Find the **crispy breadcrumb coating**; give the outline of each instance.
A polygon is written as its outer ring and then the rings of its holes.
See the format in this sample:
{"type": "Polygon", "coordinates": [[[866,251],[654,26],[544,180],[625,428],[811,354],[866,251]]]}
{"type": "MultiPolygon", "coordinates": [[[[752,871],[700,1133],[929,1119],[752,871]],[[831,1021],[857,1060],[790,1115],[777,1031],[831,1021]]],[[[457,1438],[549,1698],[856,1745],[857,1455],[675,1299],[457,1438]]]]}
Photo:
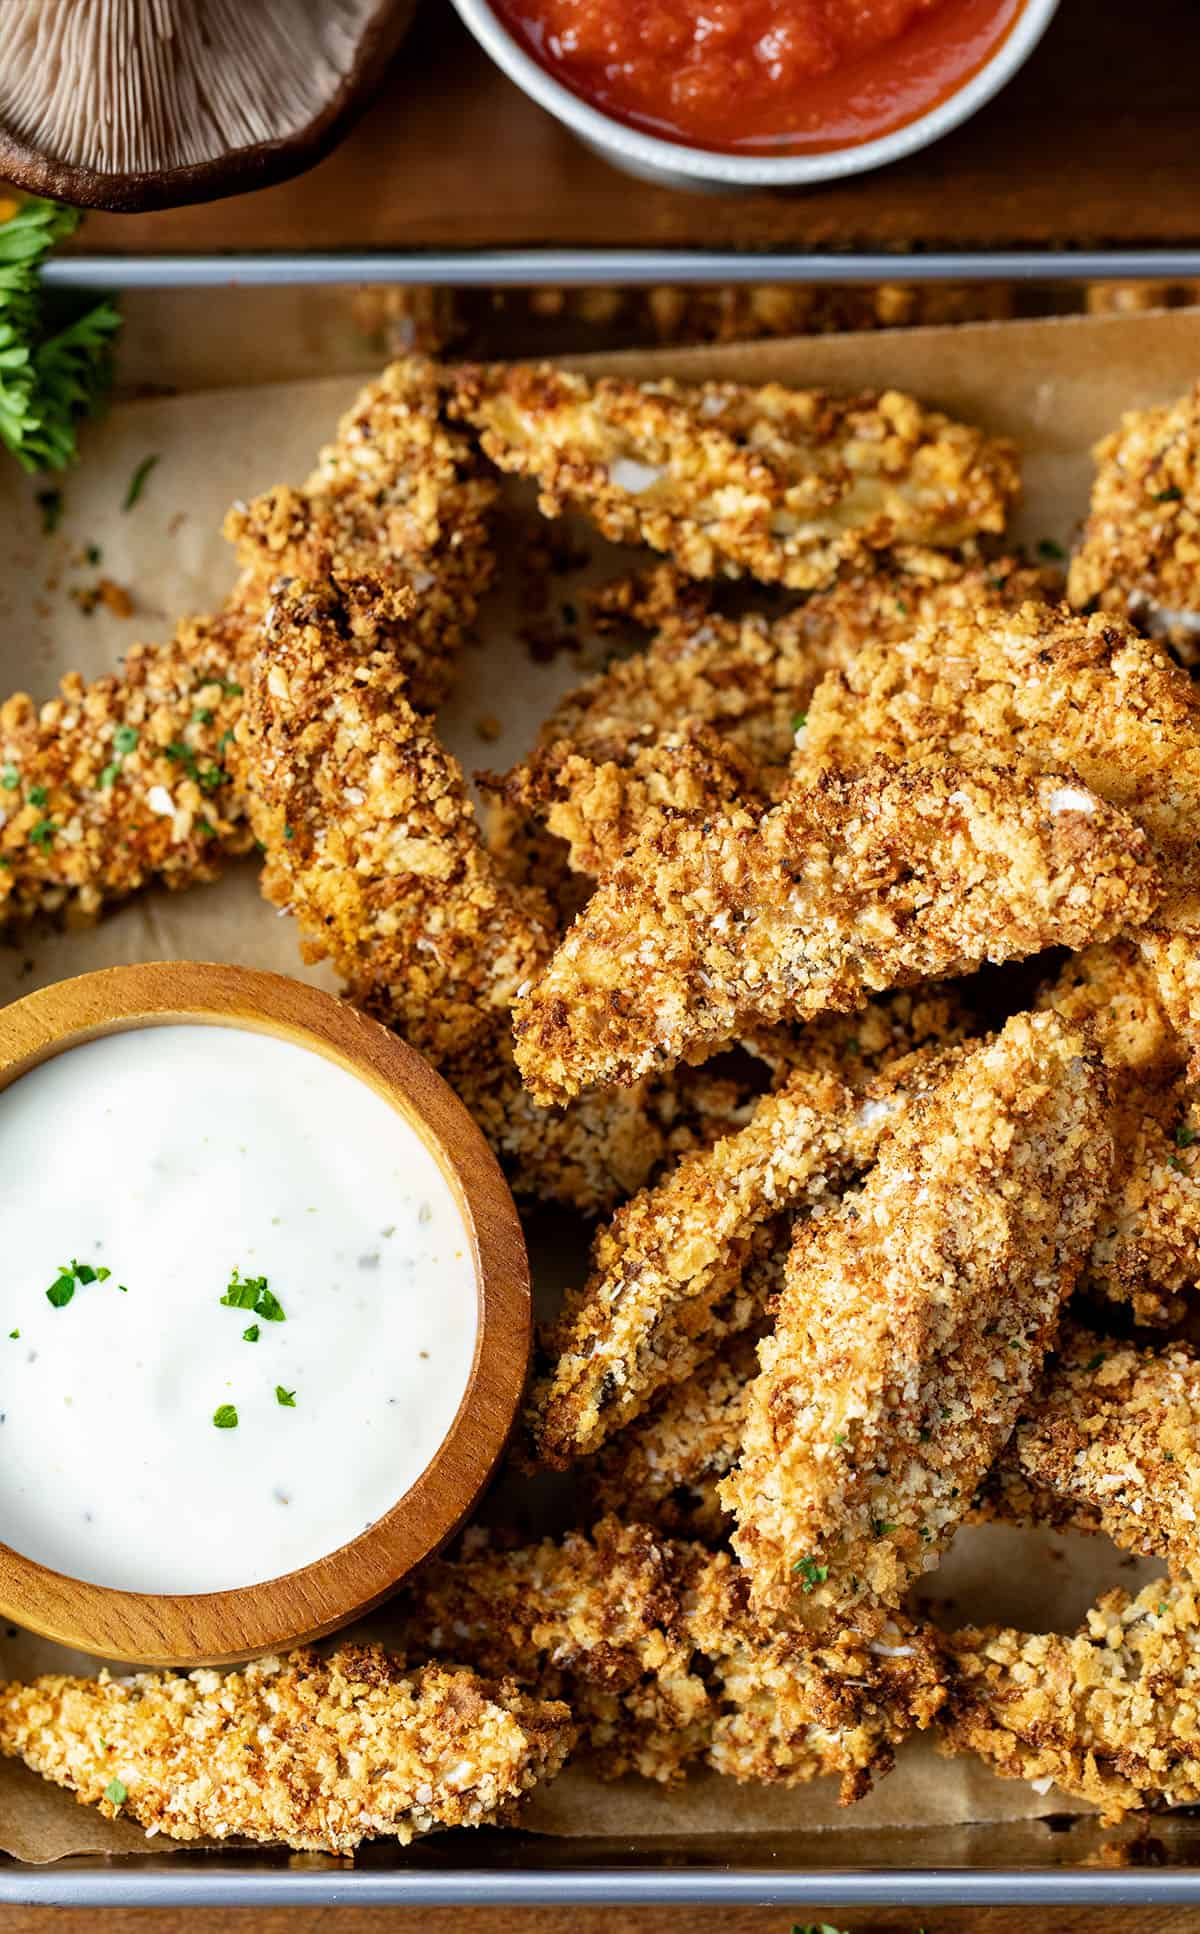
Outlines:
{"type": "Polygon", "coordinates": [[[741,1460],[720,1495],[737,1520],[733,1544],[750,1572],[757,1604],[813,1623],[876,1599],[895,1606],[912,1580],[935,1565],[1012,1426],[1054,1340],[1060,1304],[1072,1288],[1109,1185],[1112,1157],[1104,1073],[1080,1032],[1047,1013],[1015,1016],[994,1041],[963,1053],[947,1077],[907,1108],[862,1188],[838,1210],[799,1228],[773,1330],[760,1347],[761,1373],[749,1394],[741,1460]]]}
{"type": "Polygon", "coordinates": [[[891,1763],[895,1744],[908,1730],[928,1725],[943,1700],[937,1639],[910,1620],[897,1621],[888,1644],[846,1626],[819,1643],[799,1633],[771,1632],[748,1609],[744,1576],[728,1556],[660,1538],[646,1527],[607,1520],[589,1538],[574,1531],[561,1540],[506,1552],[475,1547],[458,1562],[437,1561],[423,1569],[400,1603],[404,1638],[449,1658],[467,1657],[569,1701],[601,1772],[614,1777],[632,1771],[668,1783],[701,1762],[737,1779],[796,1784],[829,1772],[842,1775],[844,1800],[858,1797],[891,1763]]]}
{"type": "Polygon", "coordinates": [[[409,701],[420,710],[435,709],[451,687],[457,658],[494,569],[489,522],[497,494],[496,480],[483,475],[467,438],[447,423],[443,409],[445,380],[435,363],[414,355],[396,361],[360,393],[301,491],[282,486],[230,511],[224,528],[244,570],[237,595],[258,614],[267,608],[274,581],[283,575],[305,578],[373,578],[389,587],[410,586],[417,598],[416,609],[380,639],[394,650],[396,666],[406,674],[409,701]]]}
{"type": "Polygon", "coordinates": [[[703,723],[690,723],[680,732],[670,732],[632,751],[630,759],[597,761],[564,743],[549,750],[533,769],[516,771],[505,784],[508,803],[532,815],[556,839],[566,842],[565,861],[572,872],[603,876],[639,838],[676,817],[702,820],[710,811],[738,803],[766,805],[754,767],[734,747],[703,723]]]}
{"type": "Polygon", "coordinates": [[[662,1389],[684,1381],[723,1341],[759,1320],[767,1291],[776,1288],[781,1217],[830,1207],[850,1175],[871,1161],[882,1134],[939,1073],[942,1053],[927,1048],[894,1058],[865,1081],[836,1067],[800,1064],[777,1091],[762,1098],[745,1128],[689,1155],[654,1185],[623,1205],[594,1238],[591,1272],[582,1288],[569,1293],[543,1347],[552,1367],[534,1384],[527,1421],[541,1460],[558,1468],[590,1452],[641,1413],[662,1389]]]}
{"type": "Polygon", "coordinates": [[[1089,515],[1069,569],[1069,596],[1072,604],[1127,615],[1171,640],[1187,663],[1195,659],[1200,628],[1200,384],[1170,406],[1125,413],[1119,428],[1098,443],[1093,453],[1096,464],[1089,515]]]}
{"type": "Polygon", "coordinates": [[[395,1028],[433,1059],[473,1112],[521,1192],[565,1200],[593,1214],[644,1183],[678,1137],[702,1136],[713,1098],[693,1076],[595,1096],[563,1116],[537,1107],[514,1067],[507,1020],[514,994],[551,947],[551,915],[540,893],[512,885],[484,847],[462,770],[441,745],[428,719],[413,710],[390,646],[378,644],[380,615],[397,631],[412,594],[365,581],[346,586],[295,581],[280,589],[268,614],[262,648],[251,664],[236,749],[254,832],[265,847],[264,893],[297,917],[307,958],[330,958],[356,1002],[395,1028]]]}
{"type": "Polygon", "coordinates": [[[1200,1120],[1195,1095],[1184,1076],[1186,1045],[1170,1023],[1158,980],[1137,946],[1119,941],[1072,956],[1038,1000],[1074,1024],[1087,1024],[1113,1077],[1113,1132],[1116,1155],[1112,1191],[1100,1218],[1080,1287],[1131,1307],[1139,1323],[1163,1323],[1176,1319],[1184,1310],[1180,1293],[1200,1285],[1200,1120]]]}
{"type": "Polygon", "coordinates": [[[1160,890],[1145,835],[1120,812],[1074,782],[1009,766],[897,766],[885,758],[853,777],[824,772],[811,784],[796,783],[765,818],[735,808],[700,825],[684,818],[666,822],[628,852],[599,887],[514,1015],[518,1065],[538,1101],[562,1101],[588,1085],[627,1080],[760,1022],[861,1006],[873,991],[1035,953],[1050,945],[1081,946],[1145,919],[1160,890]],[[1064,790],[1075,805],[1058,811],[1064,790]]]}
{"type": "Polygon", "coordinates": [[[491,568],[484,518],[494,487],[474,477],[474,460],[462,435],[438,424],[440,397],[429,366],[411,358],[362,392],[302,490],[275,491],[230,513],[227,530],[237,543],[243,571],[225,606],[212,617],[185,619],[168,644],[133,646],[121,672],[88,683],[69,673],[57,697],[41,705],[19,693],[0,706],[0,918],[62,912],[73,922],[93,921],[104,905],[157,880],[176,888],[215,879],[225,861],[253,844],[243,798],[229,767],[229,748],[272,577],[301,574],[317,558],[327,569],[361,561],[390,582],[420,584],[420,610],[387,636],[409,672],[413,701],[432,705],[448,690],[458,643],[491,568]]]}
{"type": "Polygon", "coordinates": [[[351,1646],[323,1658],[311,1650],[258,1660],[238,1670],[91,1679],[49,1675],[26,1685],[0,1685],[0,1754],[15,1756],[111,1818],[130,1817],[148,1831],[179,1840],[232,1837],[349,1854],[363,1840],[387,1835],[405,1843],[439,1826],[478,1826],[507,1811],[524,1793],[559,1770],[574,1739],[567,1708],[524,1695],[510,1682],[495,1684],[432,1664],[409,1676],[401,1662],[376,1646],[351,1646]]]}
{"type": "Polygon", "coordinates": [[[58,696],[37,707],[29,696],[17,693],[0,705],[0,920],[62,913],[72,925],[93,922],[107,902],[125,897],[155,880],[175,889],[216,879],[228,859],[253,844],[241,796],[227,764],[230,741],[242,707],[241,665],[246,651],[246,615],[236,608],[209,619],[185,619],[167,645],[133,645],[121,672],[86,683],[77,672],[64,676],[58,696]]]}
{"type": "Polygon", "coordinates": [[[695,606],[695,588],[661,565],[648,585],[608,587],[608,603],[651,623],[655,633],[645,650],[618,661],[565,695],[540,729],[536,752],[508,778],[508,795],[544,812],[571,794],[568,760],[579,759],[591,766],[634,766],[649,745],[696,722],[710,726],[760,769],[787,766],[803,727],[811,695],[826,672],[849,665],[866,643],[902,639],[917,625],[997,604],[1007,608],[1052,593],[1053,575],[1005,559],[983,565],[945,554],[925,551],[898,558],[893,567],[846,579],[775,618],[756,611],[732,619],[695,606]]]}
{"type": "Polygon", "coordinates": [[[1133,1597],[1118,1589],[1101,1597],[1076,1635],[1030,1634],[1007,1628],[967,1628],[950,1637],[950,1689],[944,1748],[951,1754],[973,1753],[999,1775],[1033,1782],[1041,1792],[1053,1785],[1100,1808],[1108,1824],[1139,1807],[1189,1805],[1200,1799],[1200,1611],[1193,1584],[1158,1581],[1133,1597]]]}
{"type": "Polygon", "coordinates": [[[668,1387],[641,1417],[609,1439],[582,1474],[588,1510],[593,1515],[615,1514],[649,1524],[665,1534],[716,1544],[728,1532],[730,1519],[718,1496],[718,1483],[734,1468],[740,1451],[748,1389],[758,1373],[757,1345],[766,1321],[765,1315],[748,1330],[730,1339],[721,1352],[705,1361],[683,1382],[668,1387]]]}
{"type": "Polygon", "coordinates": [[[667,380],[640,384],[616,378],[593,380],[547,366],[465,366],[457,374],[452,411],[480,431],[483,451],[501,470],[538,479],[542,512],[553,518],[566,507],[581,509],[611,541],[650,544],[695,577],[750,575],[798,589],[818,588],[846,566],[861,566],[892,546],[917,543],[950,550],[980,532],[1001,532],[1020,487],[1013,446],[930,410],[896,390],[838,398],[819,392],[710,382],[693,388],[667,380]]]}
{"type": "Polygon", "coordinates": [[[1165,1342],[1152,1349],[1140,1349],[1083,1331],[1073,1332],[1011,1440],[1005,1459],[1032,1486],[1062,1502],[1123,1549],[1141,1556],[1161,1556],[1175,1575],[1200,1573],[1200,1360],[1185,1342],[1165,1342]]]}
{"type": "MultiPolygon", "coordinates": [[[[850,665],[826,678],[810,705],[805,749],[812,760],[848,771],[881,754],[896,759],[988,759],[1018,746],[1022,756],[1049,771],[1076,774],[1093,793],[1127,813],[1147,830],[1172,889],[1196,878],[1200,855],[1194,827],[1200,814],[1200,709],[1188,677],[1158,645],[1101,616],[1085,619],[1045,605],[1027,605],[1014,612],[961,613],[955,620],[921,628],[887,646],[867,646],[850,665]]],[[[1063,813],[1090,810],[1068,790],[1055,809],[1063,813]]]]}
{"type": "Polygon", "coordinates": [[[378,638],[380,614],[392,627],[402,623],[413,596],[361,580],[346,589],[297,579],[279,590],[267,613],[263,646],[252,665],[244,717],[237,731],[254,831],[266,849],[263,893],[300,920],[307,959],[330,958],[357,1004],[387,1020],[441,1065],[459,1065],[494,1038],[521,984],[533,974],[551,946],[551,915],[539,897],[504,882],[484,848],[461,770],[408,700],[406,676],[378,638]]]}

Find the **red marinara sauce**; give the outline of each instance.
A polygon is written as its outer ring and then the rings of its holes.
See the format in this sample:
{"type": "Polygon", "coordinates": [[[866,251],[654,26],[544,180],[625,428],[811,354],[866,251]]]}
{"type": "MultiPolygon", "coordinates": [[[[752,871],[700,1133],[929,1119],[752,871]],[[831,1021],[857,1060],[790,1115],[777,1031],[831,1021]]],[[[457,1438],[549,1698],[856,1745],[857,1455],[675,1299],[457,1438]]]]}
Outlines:
{"type": "Polygon", "coordinates": [[[915,120],[958,90],[998,49],[1022,10],[1024,0],[492,0],[493,9],[537,62],[580,97],[618,119],[660,137],[718,151],[770,154],[814,152],[861,144],[915,120]]]}

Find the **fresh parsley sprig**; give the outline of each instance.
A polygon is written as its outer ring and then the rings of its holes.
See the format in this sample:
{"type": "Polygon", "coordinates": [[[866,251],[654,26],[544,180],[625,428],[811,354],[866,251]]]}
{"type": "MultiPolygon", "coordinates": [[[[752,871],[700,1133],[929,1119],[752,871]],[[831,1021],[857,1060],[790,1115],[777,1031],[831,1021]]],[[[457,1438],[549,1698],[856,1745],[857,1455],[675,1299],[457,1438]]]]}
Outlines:
{"type": "Polygon", "coordinates": [[[0,439],[28,472],[61,470],[75,459],[77,423],[104,402],[110,384],[112,342],[121,318],[110,300],[86,306],[78,295],[44,291],[39,272],[45,255],[78,227],[81,212],[51,201],[29,199],[0,225],[0,439]]]}

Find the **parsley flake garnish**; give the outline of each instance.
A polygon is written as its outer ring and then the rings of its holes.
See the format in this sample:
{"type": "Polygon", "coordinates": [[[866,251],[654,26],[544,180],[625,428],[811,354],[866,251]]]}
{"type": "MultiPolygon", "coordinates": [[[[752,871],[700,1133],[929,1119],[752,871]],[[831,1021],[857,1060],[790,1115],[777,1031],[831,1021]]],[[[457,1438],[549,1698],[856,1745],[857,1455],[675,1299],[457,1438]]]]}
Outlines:
{"type": "Polygon", "coordinates": [[[235,1405],[227,1403],[219,1406],[213,1413],[212,1422],[217,1429],[230,1429],[238,1426],[238,1413],[235,1405]]]}
{"type": "Polygon", "coordinates": [[[253,1343],[258,1341],[260,1337],[260,1326],[256,1323],[248,1326],[242,1333],[242,1339],[249,1342],[253,1343]]]}
{"type": "Polygon", "coordinates": [[[223,1306],[247,1310],[268,1321],[286,1321],[283,1307],[268,1286],[267,1278],[263,1276],[243,1279],[235,1266],[225,1294],[219,1299],[223,1306]]]}
{"type": "Polygon", "coordinates": [[[881,1519],[873,1520],[873,1532],[876,1537],[881,1537],[895,1531],[898,1527],[897,1523],[881,1519]]]}
{"type": "Polygon", "coordinates": [[[76,1285],[84,1286],[97,1282],[104,1282],[110,1278],[111,1270],[104,1266],[96,1267],[73,1258],[69,1265],[61,1265],[59,1276],[46,1292],[47,1298],[55,1308],[65,1307],[73,1298],[76,1285]]]}
{"type": "Polygon", "coordinates": [[[114,1777],[104,1789],[104,1797],[118,1806],[124,1803],[127,1797],[127,1789],[125,1785],[118,1777],[114,1777]]]}
{"type": "Polygon", "coordinates": [[[241,684],[235,681],[223,680],[221,684],[222,697],[241,696],[244,692],[241,684]]]}
{"type": "Polygon", "coordinates": [[[807,712],[797,712],[792,716],[791,723],[791,729],[794,735],[804,729],[807,724],[807,712]]]}
{"type": "Polygon", "coordinates": [[[1179,1172],[1184,1172],[1184,1165],[1178,1155],[1171,1154],[1168,1158],[1168,1166],[1179,1172]]]}
{"type": "Polygon", "coordinates": [[[1180,501],[1183,495],[1182,489],[1177,486],[1170,486],[1153,495],[1153,502],[1162,503],[1180,501]]]}
{"type": "Polygon", "coordinates": [[[800,1574],[802,1592],[807,1595],[828,1579],[828,1568],[820,1565],[811,1554],[796,1561],[792,1567],[793,1572],[800,1574]]]}
{"type": "Polygon", "coordinates": [[[15,1328],[9,1332],[10,1339],[18,1339],[20,1336],[20,1332],[19,1328],[15,1328]]]}
{"type": "Polygon", "coordinates": [[[41,784],[30,788],[27,797],[28,803],[38,808],[44,807],[47,801],[48,795],[47,788],[41,784]]]}
{"type": "Polygon", "coordinates": [[[1098,1369],[1104,1361],[1104,1354],[1101,1352],[1093,1356],[1085,1366],[1085,1372],[1090,1373],[1098,1369]]]}
{"type": "Polygon", "coordinates": [[[205,725],[212,724],[215,715],[210,708],[198,708],[192,713],[193,722],[205,725]]]}
{"type": "Polygon", "coordinates": [[[48,817],[44,817],[29,831],[28,838],[30,842],[45,849],[52,844],[57,828],[55,822],[48,817]]]}
{"type": "Polygon", "coordinates": [[[840,1432],[834,1434],[833,1442],[838,1446],[844,1446],[847,1440],[846,1435],[840,1432]]]}
{"type": "Polygon", "coordinates": [[[116,727],[113,737],[114,750],[123,758],[134,750],[139,740],[139,729],[126,723],[122,723],[116,727]]]}
{"type": "Polygon", "coordinates": [[[1053,561],[1060,561],[1064,559],[1066,554],[1062,546],[1053,540],[1044,537],[1038,544],[1038,552],[1045,559],[1053,561]]]}
{"type": "Polygon", "coordinates": [[[1194,1144],[1197,1138],[1195,1131],[1185,1123],[1181,1123],[1176,1129],[1173,1138],[1178,1147],[1185,1148],[1194,1144]]]}
{"type": "Polygon", "coordinates": [[[11,791],[17,789],[20,783],[20,776],[17,767],[12,764],[6,764],[0,772],[0,785],[4,790],[11,791]]]}
{"type": "Polygon", "coordinates": [[[98,787],[105,790],[111,788],[119,774],[121,769],[120,762],[114,761],[102,768],[98,778],[98,787]]]}
{"type": "Polygon", "coordinates": [[[283,1407],[296,1407],[295,1400],[296,1394],[294,1390],[288,1392],[282,1385],[276,1385],[275,1390],[277,1404],[283,1407]]]}
{"type": "Polygon", "coordinates": [[[122,507],[127,512],[134,507],[142,495],[151,472],[160,460],[159,454],[153,454],[144,458],[135,470],[131,478],[122,507]]]}

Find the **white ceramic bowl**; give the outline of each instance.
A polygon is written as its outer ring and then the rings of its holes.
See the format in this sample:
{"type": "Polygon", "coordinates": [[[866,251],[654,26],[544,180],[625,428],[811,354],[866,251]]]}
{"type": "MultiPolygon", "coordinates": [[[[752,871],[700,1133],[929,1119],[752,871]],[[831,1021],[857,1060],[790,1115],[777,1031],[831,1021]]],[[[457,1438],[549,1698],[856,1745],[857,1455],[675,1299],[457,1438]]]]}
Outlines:
{"type": "Polygon", "coordinates": [[[684,145],[641,132],[586,103],[532,59],[502,24],[486,0],[452,0],[471,33],[517,86],[575,133],[583,143],[629,174],[667,186],[722,192],[739,189],[800,187],[868,171],[920,150],[966,120],[997,93],[1022,66],[1040,40],[1057,8],[1058,0],[1026,0],[1022,12],[998,50],[958,90],[921,117],[872,141],[823,153],[770,156],[732,154],[684,145]]]}

